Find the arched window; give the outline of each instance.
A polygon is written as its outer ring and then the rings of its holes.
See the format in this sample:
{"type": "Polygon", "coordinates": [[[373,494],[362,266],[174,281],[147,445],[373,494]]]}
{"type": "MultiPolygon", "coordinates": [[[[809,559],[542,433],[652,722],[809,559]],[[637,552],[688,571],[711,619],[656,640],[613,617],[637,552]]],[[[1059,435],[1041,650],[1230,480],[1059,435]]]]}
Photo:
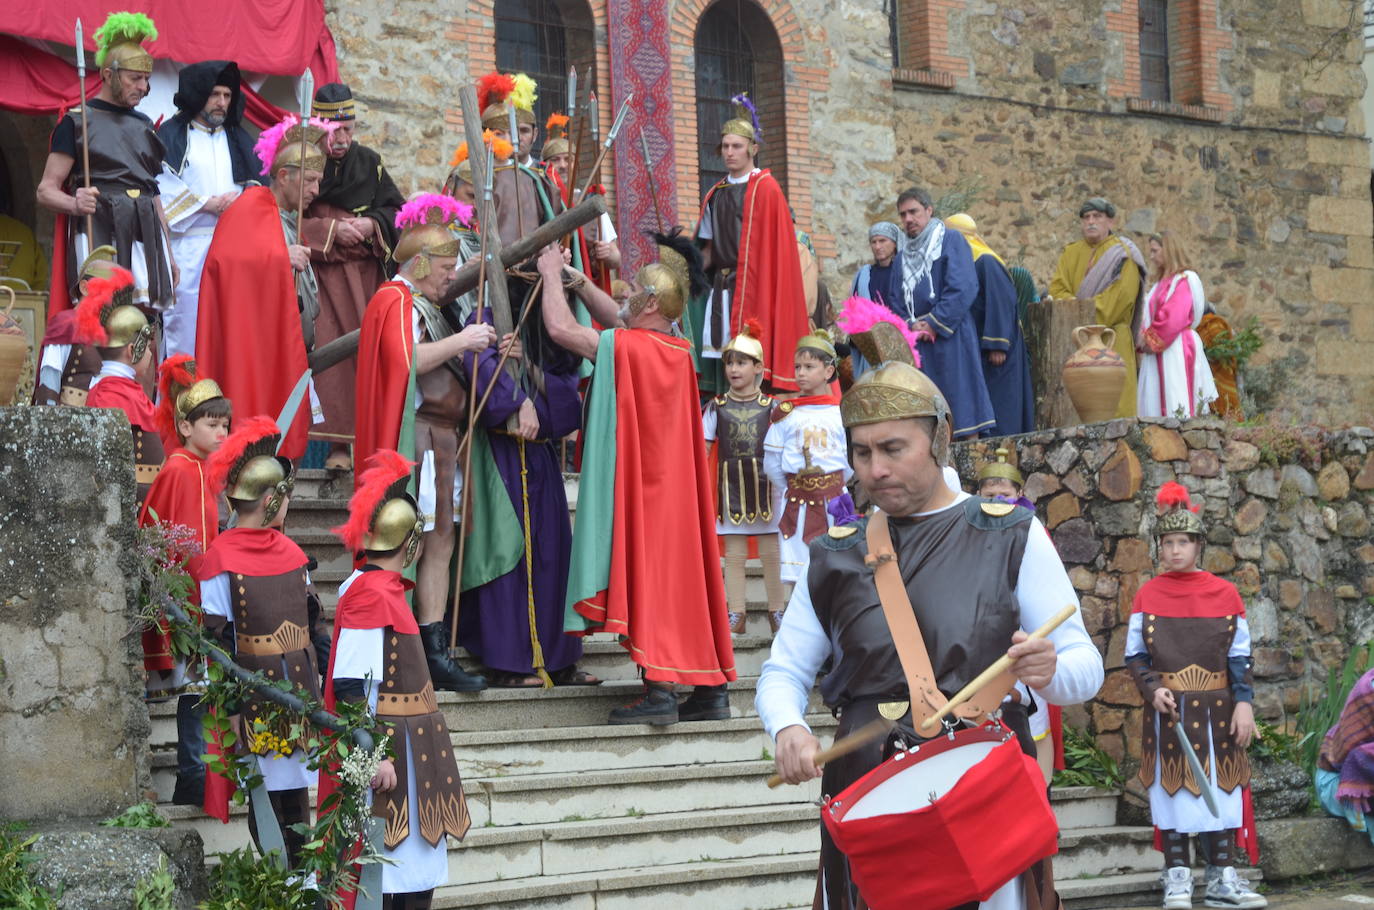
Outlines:
{"type": "Polygon", "coordinates": [[[763,10],[750,0],[718,0],[703,13],[695,35],[695,54],[700,191],[704,193],[727,174],[724,164],[717,151],[721,126],[735,115],[729,99],[740,92],[748,92],[758,110],[763,133],[757,165],[770,168],[783,189],[787,189],[786,138],[783,56],[775,28],[763,10]]]}
{"type": "MultiPolygon", "coordinates": [[[[590,11],[584,0],[499,0],[495,5],[496,61],[498,70],[509,73],[523,72],[535,80],[539,86],[535,109],[536,122],[541,131],[549,115],[556,111],[568,112],[567,75],[570,66],[577,66],[580,98],[586,99],[586,78],[588,67],[594,64],[594,29],[590,11]]],[[[603,108],[609,99],[600,99],[603,108]]]]}

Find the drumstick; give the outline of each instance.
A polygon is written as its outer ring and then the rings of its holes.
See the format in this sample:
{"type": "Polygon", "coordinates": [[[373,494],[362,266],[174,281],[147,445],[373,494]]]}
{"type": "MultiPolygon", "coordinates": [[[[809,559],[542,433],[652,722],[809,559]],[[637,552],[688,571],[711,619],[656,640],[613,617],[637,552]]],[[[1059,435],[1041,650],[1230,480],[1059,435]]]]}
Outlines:
{"type": "MultiPolygon", "coordinates": [[[[921,731],[929,730],[960,706],[978,693],[980,689],[997,676],[1009,669],[1014,661],[1005,654],[977,677],[965,686],[938,711],[919,725],[921,731]]],[[[1029,635],[1027,641],[1045,638],[1078,610],[1077,605],[1070,604],[1065,606],[1044,624],[1029,635]]]]}
{"type": "MultiPolygon", "coordinates": [[[[818,767],[852,752],[883,736],[894,727],[895,722],[882,717],[879,717],[845,737],[833,743],[831,747],[817,753],[812,762],[818,767]]],[[[780,774],[774,774],[767,782],[768,788],[776,788],[784,782],[780,774]]]]}

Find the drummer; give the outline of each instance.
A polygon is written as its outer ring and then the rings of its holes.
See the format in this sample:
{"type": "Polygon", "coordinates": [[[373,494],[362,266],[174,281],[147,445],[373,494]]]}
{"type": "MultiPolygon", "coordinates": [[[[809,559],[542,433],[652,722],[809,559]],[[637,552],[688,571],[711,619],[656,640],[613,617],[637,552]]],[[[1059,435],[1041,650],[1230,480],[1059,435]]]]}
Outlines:
{"type": "MultiPolygon", "coordinates": [[[[938,689],[950,697],[1005,653],[1013,659],[1012,673],[1044,702],[1063,705],[1083,702],[1098,692],[1104,674],[1102,658],[1076,613],[1046,639],[1028,641],[1026,636],[1066,605],[1078,603],[1073,587],[1044,527],[1028,509],[953,491],[941,478],[950,445],[949,407],[939,389],[913,365],[912,351],[898,333],[883,323],[850,339],[871,363],[880,363],[842,396],[841,409],[856,476],[868,498],[888,515],[893,544],[938,689]]],[[[907,703],[908,686],[865,555],[867,519],[835,527],[812,544],[808,578],[796,587],[758,684],[756,706],[767,731],[774,737],[777,771],[788,784],[821,777],[823,794],[833,797],[891,755],[898,740],[918,744],[907,703]],[[839,717],[837,739],[882,715],[900,718],[893,733],[819,769],[813,761],[821,745],[804,721],[809,691],[827,660],[833,666],[819,684],[824,703],[839,717]]],[[[1047,860],[1012,878],[985,902],[962,905],[958,909],[1047,910],[1059,906],[1047,860]]],[[[846,860],[822,827],[820,888],[827,910],[853,910],[860,899],[846,860]]],[[[1035,755],[1024,705],[1006,700],[1002,715],[1029,755],[1035,755]]],[[[990,850],[998,832],[988,832],[990,850]]]]}

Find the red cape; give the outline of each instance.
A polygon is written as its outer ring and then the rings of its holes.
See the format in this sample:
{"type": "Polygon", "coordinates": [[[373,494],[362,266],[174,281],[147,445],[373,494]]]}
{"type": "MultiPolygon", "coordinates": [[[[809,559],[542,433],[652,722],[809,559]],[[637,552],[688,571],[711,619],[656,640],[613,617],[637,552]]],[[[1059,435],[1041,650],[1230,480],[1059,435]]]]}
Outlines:
{"type": "MultiPolygon", "coordinates": [[[[201,278],[196,348],[199,375],[214,376],[239,415],[277,417],[308,364],[300,324],[294,277],[282,231],[278,207],[270,189],[250,186],[221,216],[212,239],[201,278]]],[[[305,454],[311,410],[308,399],[302,401],[278,454],[295,459],[305,454]]]]}
{"type": "MultiPolygon", "coordinates": [[[[323,701],[326,710],[333,713],[336,701],[332,684],[335,657],[338,653],[339,633],[341,629],[370,629],[389,626],[404,634],[418,634],[418,626],[405,595],[415,585],[397,573],[383,570],[370,570],[358,575],[337,602],[329,664],[324,678],[323,701]]],[[[322,767],[318,780],[317,808],[324,806],[327,798],[339,788],[335,766],[322,767]]],[[[353,908],[356,900],[356,891],[339,891],[346,910],[353,908]]]]}
{"type": "Polygon", "coordinates": [[[228,572],[259,576],[279,575],[306,566],[308,558],[298,545],[277,529],[235,527],[225,531],[214,539],[207,549],[195,576],[200,581],[205,581],[221,573],[228,572]]]}
{"type": "Polygon", "coordinates": [[[157,433],[154,407],[143,387],[135,380],[120,376],[106,376],[91,388],[85,405],[90,408],[111,408],[123,410],[131,426],[153,433],[157,433]]]}
{"type": "MultiPolygon", "coordinates": [[[[158,521],[187,527],[191,530],[201,553],[205,552],[218,533],[216,501],[205,485],[204,461],[185,448],[177,448],[171,452],[151,486],[138,516],[139,526],[146,526],[158,521]]],[[[156,627],[145,629],[142,636],[145,668],[149,670],[171,670],[174,665],[168,624],[164,621],[156,627]]],[[[188,562],[188,574],[195,579],[203,556],[197,555],[188,562]]],[[[199,589],[193,586],[191,597],[193,603],[199,603],[199,589]]]]}
{"type": "Polygon", "coordinates": [[[1235,586],[1229,582],[1205,571],[1166,572],[1145,583],[1137,592],[1133,600],[1132,613],[1144,612],[1174,618],[1208,618],[1235,615],[1245,616],[1245,606],[1235,586]]]}
{"type": "MultiPolygon", "coordinates": [[[[368,303],[361,326],[356,368],[354,465],[363,465],[369,455],[382,448],[400,450],[399,435],[405,410],[412,405],[406,399],[414,347],[412,291],[402,281],[388,281],[381,285],[368,303]]],[[[362,471],[354,471],[355,485],[362,471]]]]}
{"type": "MultiPolygon", "coordinates": [[[[765,379],[777,390],[794,391],[797,385],[791,374],[796,342],[810,330],[795,230],[788,204],[779,185],[768,169],[751,174],[745,194],[735,289],[732,296],[730,337],[737,335],[747,318],[757,318],[762,326],[765,340],[765,379]]],[[[702,205],[701,218],[705,217],[707,205],[721,183],[707,193],[702,205]]]]}
{"type": "Polygon", "coordinates": [[[612,544],[608,589],[574,605],[579,614],[602,626],[593,630],[618,633],[634,661],[649,670],[652,680],[698,685],[718,685],[737,679],[716,532],[712,474],[707,465],[694,364],[689,341],[646,330],[624,330],[615,333],[614,366],[617,428],[612,544]]]}

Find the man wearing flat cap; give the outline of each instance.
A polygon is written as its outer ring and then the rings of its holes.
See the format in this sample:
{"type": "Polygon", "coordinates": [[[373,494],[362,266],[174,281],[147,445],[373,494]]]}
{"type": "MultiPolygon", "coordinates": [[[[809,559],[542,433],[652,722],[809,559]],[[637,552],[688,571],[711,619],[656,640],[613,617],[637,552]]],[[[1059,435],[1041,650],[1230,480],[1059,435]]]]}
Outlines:
{"type": "MultiPolygon", "coordinates": [[[[308,246],[319,287],[320,311],[315,324],[315,345],[321,346],[361,326],[363,312],[369,300],[395,267],[388,261],[399,237],[394,221],[405,200],[384,167],[379,153],[355,141],[356,105],[348,85],[330,82],[316,90],[311,115],[334,122],[336,128],[322,141],[325,163],[319,193],[305,214],[302,233],[303,241],[308,246]]],[[[332,446],[325,467],[344,471],[351,467],[349,447],[354,437],[354,400],[355,364],[351,358],[317,377],[316,383],[326,419],[312,430],[311,438],[327,440],[332,446]]]]}
{"type": "Polygon", "coordinates": [[[1136,415],[1136,368],[1134,341],[1140,318],[1143,286],[1142,278],[1146,271],[1144,257],[1133,242],[1112,230],[1116,213],[1116,207],[1103,197],[1092,197],[1083,203],[1078,211],[1083,238],[1067,245],[1061,252],[1050,287],[1050,298],[1091,300],[1095,303],[1097,323],[1114,328],[1116,336],[1113,346],[1129,367],[1115,416],[1123,417],[1136,415]]]}

